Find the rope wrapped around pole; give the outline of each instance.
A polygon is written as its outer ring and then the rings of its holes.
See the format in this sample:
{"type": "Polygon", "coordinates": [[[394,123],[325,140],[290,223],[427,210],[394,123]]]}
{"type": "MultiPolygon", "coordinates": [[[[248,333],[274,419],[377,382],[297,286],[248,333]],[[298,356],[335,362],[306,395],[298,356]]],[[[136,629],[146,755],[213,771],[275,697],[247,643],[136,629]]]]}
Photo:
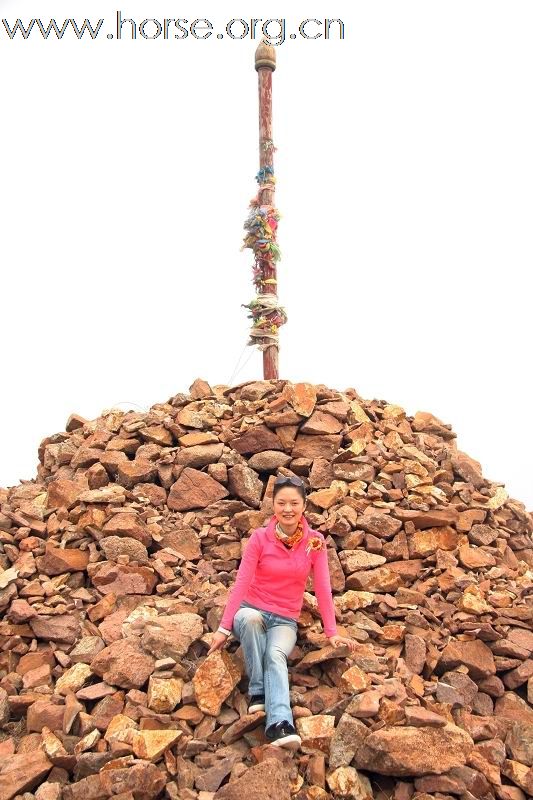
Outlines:
{"type": "Polygon", "coordinates": [[[278,301],[276,265],[281,256],[277,241],[277,228],[280,215],[275,206],[274,198],[276,181],[274,173],[273,155],[276,149],[272,139],[272,75],[276,65],[275,48],[261,42],[255,53],[255,66],[258,73],[259,103],[259,136],[260,168],[256,176],[259,186],[256,196],[251,200],[249,214],[244,224],[246,232],[242,249],[249,248],[254,252],[253,282],[257,293],[255,299],[243,306],[250,311],[249,316],[252,320],[249,345],[257,346],[263,353],[263,376],[265,380],[278,379],[279,327],[287,322],[287,314],[278,301]]]}

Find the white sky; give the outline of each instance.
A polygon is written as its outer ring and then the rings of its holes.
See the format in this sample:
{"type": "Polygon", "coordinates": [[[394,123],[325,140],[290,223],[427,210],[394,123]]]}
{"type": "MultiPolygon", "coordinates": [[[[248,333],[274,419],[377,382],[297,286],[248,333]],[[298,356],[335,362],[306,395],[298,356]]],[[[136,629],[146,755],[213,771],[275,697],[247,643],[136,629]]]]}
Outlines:
{"type": "MultiPolygon", "coordinates": [[[[323,383],[403,405],[409,414],[424,409],[453,424],[461,448],[482,462],[485,473],[533,510],[531,395],[531,298],[533,175],[532,49],[533,5],[525,0],[418,0],[247,2],[166,3],[131,0],[121,8],[124,18],[209,18],[218,32],[230,18],[286,18],[287,36],[305,18],[341,17],[345,23],[345,40],[289,40],[277,48],[278,68],[274,75],[274,131],[280,249],[279,293],[290,319],[281,332],[280,378],[323,383]]],[[[261,353],[246,346],[249,324],[243,304],[253,299],[251,251],[240,251],[249,201],[255,193],[258,163],[257,78],[252,59],[258,41],[204,40],[76,40],[70,31],[62,40],[9,41],[0,22],[0,69],[3,76],[2,175],[0,195],[2,286],[0,334],[2,376],[0,486],[35,476],[38,442],[62,428],[71,411],[91,418],[110,406],[145,408],[189,387],[197,376],[216,384],[262,378],[261,353]]],[[[105,18],[104,31],[114,31],[117,3],[95,0],[83,8],[73,0],[0,0],[1,19],[24,19],[105,18]]]]}

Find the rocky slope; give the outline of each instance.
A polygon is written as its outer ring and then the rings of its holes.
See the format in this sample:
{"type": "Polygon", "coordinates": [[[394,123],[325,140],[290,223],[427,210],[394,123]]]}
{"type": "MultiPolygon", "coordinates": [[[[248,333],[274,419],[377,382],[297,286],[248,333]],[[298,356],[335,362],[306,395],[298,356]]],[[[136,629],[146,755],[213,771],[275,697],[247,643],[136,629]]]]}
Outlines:
{"type": "Polygon", "coordinates": [[[480,465],[458,449],[452,428],[425,412],[409,417],[401,407],[320,386],[260,381],[233,387],[212,387],[198,379],[187,394],[180,394],[142,414],[112,410],[89,422],[73,414],[64,431],[41,442],[37,478],[0,492],[0,799],[76,800],[135,799],[234,800],[278,797],[283,800],[476,798],[522,800],[533,795],[533,519],[520,502],[509,499],[503,487],[484,480],[480,465]],[[274,476],[293,473],[310,484],[308,520],[326,536],[339,631],[358,640],[356,653],[332,648],[324,637],[310,579],[299,624],[299,640],[289,660],[293,713],[304,745],[295,755],[264,743],[264,713],[246,715],[246,680],[240,647],[233,638],[226,649],[205,658],[250,531],[269,519],[274,476]]]}

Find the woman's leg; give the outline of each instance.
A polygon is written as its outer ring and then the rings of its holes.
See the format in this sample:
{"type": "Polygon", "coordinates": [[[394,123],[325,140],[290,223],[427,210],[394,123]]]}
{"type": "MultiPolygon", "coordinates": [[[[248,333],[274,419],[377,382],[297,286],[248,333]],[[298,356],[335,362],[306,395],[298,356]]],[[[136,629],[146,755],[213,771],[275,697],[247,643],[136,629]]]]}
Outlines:
{"type": "Polygon", "coordinates": [[[264,671],[263,666],[265,650],[267,642],[267,634],[262,612],[257,609],[242,606],[235,614],[233,622],[233,633],[240,642],[242,647],[249,684],[248,690],[250,695],[264,695],[264,671]]]}
{"type": "Polygon", "coordinates": [[[297,639],[297,629],[295,624],[278,624],[274,618],[270,621],[266,636],[266,647],[264,659],[264,674],[266,718],[265,729],[276,723],[286,720],[293,725],[293,717],[290,705],[287,659],[294,647],[297,639]]]}

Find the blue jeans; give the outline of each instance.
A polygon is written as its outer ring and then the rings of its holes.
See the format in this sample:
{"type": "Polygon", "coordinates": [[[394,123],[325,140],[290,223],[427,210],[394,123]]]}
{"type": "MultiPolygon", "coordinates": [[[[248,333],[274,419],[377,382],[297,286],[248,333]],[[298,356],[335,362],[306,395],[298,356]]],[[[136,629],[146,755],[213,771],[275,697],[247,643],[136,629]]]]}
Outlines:
{"type": "Polygon", "coordinates": [[[246,669],[249,680],[249,695],[265,695],[266,728],[283,720],[293,723],[293,717],[290,705],[287,659],[294,647],[297,639],[297,621],[271,612],[260,610],[243,600],[234,617],[232,631],[235,637],[240,641],[243,651],[246,669]]]}

